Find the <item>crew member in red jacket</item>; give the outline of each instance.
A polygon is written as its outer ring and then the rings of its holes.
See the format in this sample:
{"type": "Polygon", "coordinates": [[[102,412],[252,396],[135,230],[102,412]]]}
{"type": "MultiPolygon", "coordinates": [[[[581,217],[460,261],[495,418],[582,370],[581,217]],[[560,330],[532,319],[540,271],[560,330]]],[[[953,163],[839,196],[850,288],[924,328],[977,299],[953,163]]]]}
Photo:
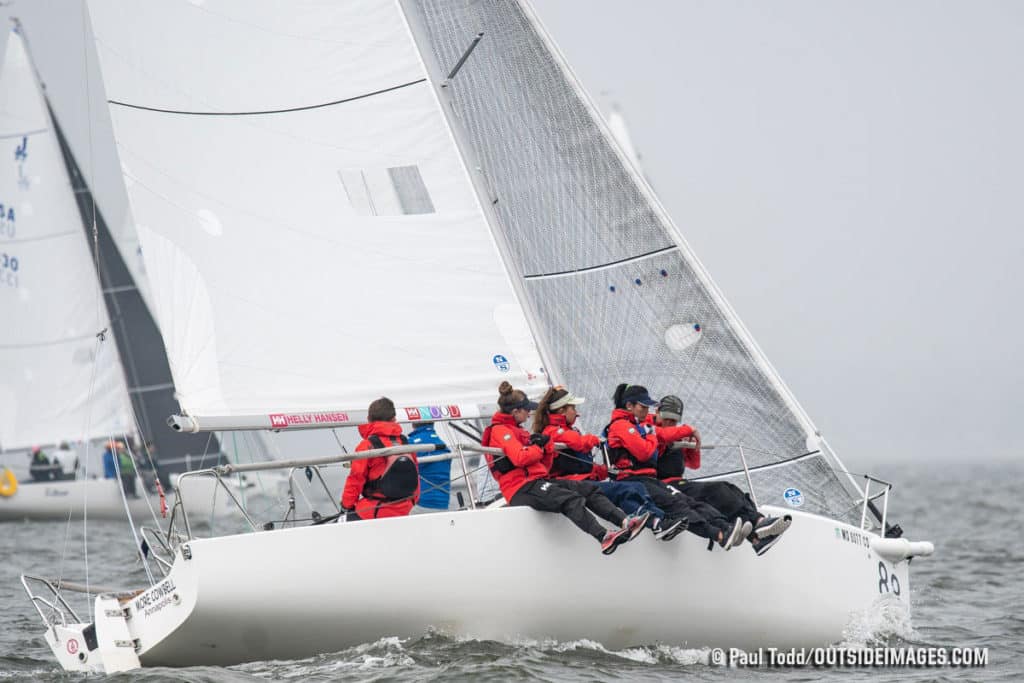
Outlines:
{"type": "MultiPolygon", "coordinates": [[[[341,506],[348,514],[348,519],[370,519],[408,515],[419,496],[419,479],[415,452],[397,455],[373,457],[351,461],[350,471],[343,490],[341,506]]],[[[359,432],[363,439],[356,448],[356,452],[407,444],[401,426],[397,423],[394,403],[385,396],[372,402],[368,409],[368,423],[359,426],[359,432]]]]}
{"type": "Polygon", "coordinates": [[[538,406],[521,391],[515,389],[507,382],[503,382],[499,387],[498,411],[493,415],[491,425],[485,429],[481,440],[484,446],[501,449],[503,455],[486,454],[487,462],[508,504],[515,506],[528,506],[540,511],[561,513],[581,529],[598,540],[604,554],[611,554],[621,544],[631,539],[642,530],[648,516],[630,517],[608,500],[593,483],[547,479],[553,453],[548,437],[541,434],[530,434],[520,426],[538,406]],[[617,528],[608,530],[600,524],[588,510],[613,523],[617,528]]]}
{"type": "Polygon", "coordinates": [[[671,516],[687,518],[689,531],[718,544],[727,551],[744,540],[742,519],[737,518],[732,523],[712,507],[692,499],[657,478],[658,449],[657,430],[648,416],[650,406],[658,404],[650,396],[646,388],[639,385],[619,384],[613,396],[615,406],[610,423],[606,428],[609,458],[618,470],[617,480],[640,482],[658,506],[671,516]]]}
{"type": "Polygon", "coordinates": [[[555,450],[549,476],[559,479],[594,482],[604,495],[627,514],[651,513],[647,525],[658,539],[668,541],[686,529],[686,520],[682,518],[669,518],[655,503],[641,483],[626,481],[608,481],[608,467],[594,463],[593,449],[601,444],[597,435],[580,433],[575,426],[578,417],[577,406],[585,402],[584,398],[574,396],[564,386],[550,388],[542,399],[534,416],[533,433],[540,433],[550,438],[555,450]]]}
{"type": "Polygon", "coordinates": [[[778,541],[779,537],[791,525],[791,517],[787,515],[781,518],[772,517],[760,513],[748,495],[732,483],[721,481],[688,481],[684,479],[685,468],[700,469],[700,433],[688,424],[680,424],[684,407],[683,401],[677,396],[667,395],[659,403],[655,421],[659,452],[657,466],[658,478],[691,498],[713,507],[729,520],[737,516],[744,521],[743,533],[758,555],[762,555],[778,541]],[[673,444],[683,440],[694,441],[697,447],[672,448],[673,444]]]}

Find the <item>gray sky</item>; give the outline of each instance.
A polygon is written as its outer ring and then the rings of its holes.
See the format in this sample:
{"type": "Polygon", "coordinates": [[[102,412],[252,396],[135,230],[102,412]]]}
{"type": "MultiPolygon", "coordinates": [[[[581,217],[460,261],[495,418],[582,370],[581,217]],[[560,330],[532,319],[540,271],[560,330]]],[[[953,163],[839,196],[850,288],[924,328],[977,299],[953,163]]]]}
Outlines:
{"type": "MultiPolygon", "coordinates": [[[[688,240],[796,396],[851,469],[890,458],[904,460],[1010,457],[1022,453],[1014,427],[1023,407],[1021,296],[1024,292],[1024,213],[1018,193],[1024,184],[1024,101],[1019,70],[1024,62],[1024,4],[1016,2],[742,2],[535,0],[538,12],[588,90],[604,104],[614,100],[622,108],[649,178],[688,240]]],[[[84,78],[80,0],[16,0],[2,11],[22,18],[55,107],[85,167],[90,130],[97,141],[107,133],[104,113],[88,118],[85,91],[97,92],[97,76],[84,78]]],[[[108,147],[93,143],[91,163],[99,171],[116,167],[108,147]]]]}
{"type": "Polygon", "coordinates": [[[1024,99],[1020,71],[1024,61],[1024,4],[1017,2],[732,2],[536,0],[539,14],[592,96],[605,91],[622,107],[646,171],[677,224],[791,389],[848,465],[897,458],[1007,457],[1024,453],[1015,430],[1022,413],[1022,309],[1024,242],[1024,99]]]}

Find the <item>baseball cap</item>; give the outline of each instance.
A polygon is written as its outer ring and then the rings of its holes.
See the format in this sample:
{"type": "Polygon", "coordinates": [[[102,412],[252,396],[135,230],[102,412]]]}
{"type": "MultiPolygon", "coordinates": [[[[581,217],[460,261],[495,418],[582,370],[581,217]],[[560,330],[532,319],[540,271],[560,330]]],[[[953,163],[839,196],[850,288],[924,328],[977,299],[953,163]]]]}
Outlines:
{"type": "Polygon", "coordinates": [[[658,407],[658,414],[663,419],[681,420],[684,407],[683,401],[679,397],[672,395],[667,395],[660,400],[658,407]]]}
{"type": "Polygon", "coordinates": [[[651,406],[657,405],[657,401],[653,400],[644,386],[638,385],[629,385],[624,392],[622,396],[623,404],[632,403],[640,403],[644,405],[651,406]]]}

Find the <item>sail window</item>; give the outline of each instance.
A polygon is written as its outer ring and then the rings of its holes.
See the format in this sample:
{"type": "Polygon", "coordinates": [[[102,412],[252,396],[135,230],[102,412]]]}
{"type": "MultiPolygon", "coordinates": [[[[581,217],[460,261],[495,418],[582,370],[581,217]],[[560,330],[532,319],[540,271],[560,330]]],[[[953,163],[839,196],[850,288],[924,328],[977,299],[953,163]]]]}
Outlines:
{"type": "Polygon", "coordinates": [[[664,337],[666,343],[671,350],[676,351],[681,351],[695,344],[701,338],[702,332],[702,326],[698,323],[687,323],[683,324],[675,324],[668,327],[665,332],[664,337]]]}
{"type": "Polygon", "coordinates": [[[358,215],[377,216],[410,215],[435,213],[435,208],[418,166],[413,165],[378,169],[344,169],[338,172],[351,206],[358,215]]]}

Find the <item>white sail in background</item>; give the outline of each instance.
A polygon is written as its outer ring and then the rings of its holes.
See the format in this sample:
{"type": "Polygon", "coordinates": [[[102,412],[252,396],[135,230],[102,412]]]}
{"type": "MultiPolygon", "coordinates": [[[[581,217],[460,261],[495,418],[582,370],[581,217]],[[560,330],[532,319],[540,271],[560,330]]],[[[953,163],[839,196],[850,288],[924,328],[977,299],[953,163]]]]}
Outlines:
{"type": "Polygon", "coordinates": [[[182,409],[193,414],[232,415],[360,407],[383,393],[402,405],[492,402],[500,380],[538,390],[547,382],[509,278],[399,7],[392,1],[375,0],[334,5],[227,1],[214,10],[188,3],[140,5],[98,0],[89,4],[116,139],[160,325],[182,409]]]}
{"type": "Polygon", "coordinates": [[[639,156],[632,141],[628,126],[625,119],[618,105],[613,104],[605,116],[606,122],[611,133],[617,143],[625,156],[633,165],[635,169],[642,172],[642,168],[639,156]]]}
{"type": "Polygon", "coordinates": [[[0,77],[0,204],[3,216],[0,222],[0,446],[7,450],[63,440],[97,438],[133,431],[125,384],[112,334],[100,345],[95,335],[109,326],[95,269],[59,146],[20,33],[10,33],[0,77]]]}

